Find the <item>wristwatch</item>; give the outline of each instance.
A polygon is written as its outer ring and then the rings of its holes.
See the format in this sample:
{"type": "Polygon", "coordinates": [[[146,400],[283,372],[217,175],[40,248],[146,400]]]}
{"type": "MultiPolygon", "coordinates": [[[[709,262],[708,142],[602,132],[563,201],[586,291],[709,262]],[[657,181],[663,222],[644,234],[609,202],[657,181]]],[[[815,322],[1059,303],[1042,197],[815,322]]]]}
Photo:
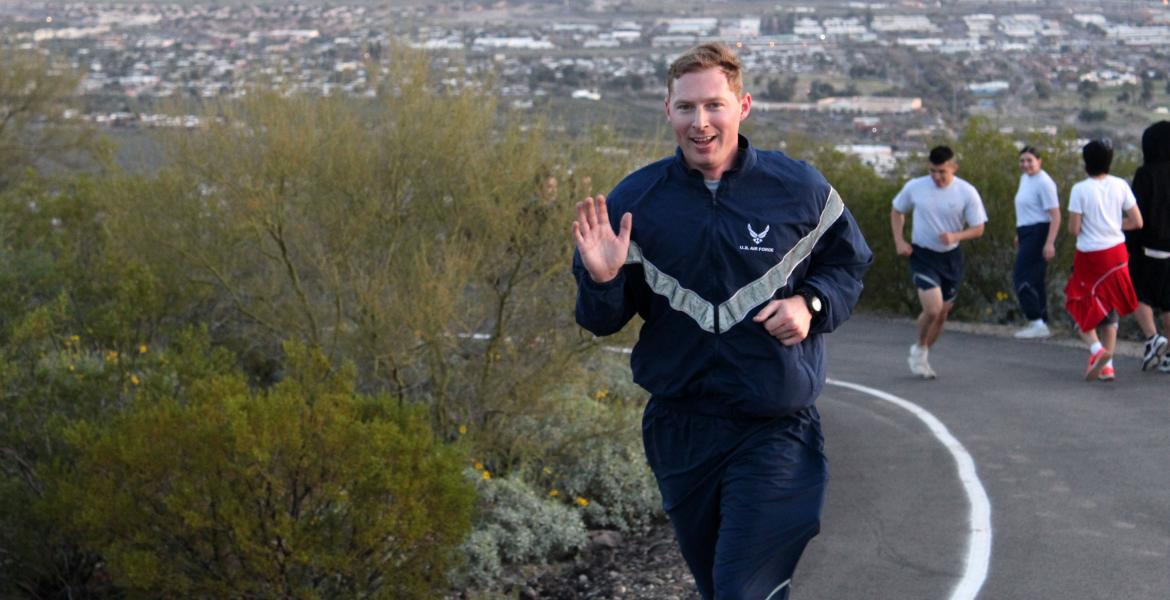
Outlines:
{"type": "Polygon", "coordinates": [[[824,306],[821,299],[813,289],[805,287],[796,290],[795,294],[804,298],[808,310],[814,323],[823,313],[824,306]]]}

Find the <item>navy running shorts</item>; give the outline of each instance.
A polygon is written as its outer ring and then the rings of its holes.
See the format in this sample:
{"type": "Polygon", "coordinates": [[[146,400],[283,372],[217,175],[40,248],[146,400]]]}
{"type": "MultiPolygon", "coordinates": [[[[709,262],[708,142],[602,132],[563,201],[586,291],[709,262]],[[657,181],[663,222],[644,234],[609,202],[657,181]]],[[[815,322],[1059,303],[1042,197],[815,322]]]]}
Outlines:
{"type": "Polygon", "coordinates": [[[960,247],[946,252],[938,252],[916,245],[912,245],[912,253],[910,257],[910,268],[913,281],[918,289],[926,290],[934,288],[940,288],[944,302],[953,302],[957,296],[963,273],[963,259],[960,247]]]}

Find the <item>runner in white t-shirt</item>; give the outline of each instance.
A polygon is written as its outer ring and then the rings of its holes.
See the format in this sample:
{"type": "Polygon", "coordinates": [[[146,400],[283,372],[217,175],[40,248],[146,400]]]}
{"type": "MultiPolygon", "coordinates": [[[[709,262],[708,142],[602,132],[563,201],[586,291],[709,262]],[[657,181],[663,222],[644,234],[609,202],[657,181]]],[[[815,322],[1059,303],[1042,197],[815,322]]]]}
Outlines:
{"type": "Polygon", "coordinates": [[[1091,252],[1108,249],[1125,242],[1123,227],[1125,213],[1136,206],[1136,199],[1126,181],[1113,175],[1103,174],[1082,180],[1073,186],[1070,193],[1069,212],[1079,217],[1082,222],[1076,241],[1076,250],[1083,252],[1091,252]]]}
{"type": "Polygon", "coordinates": [[[1019,165],[1022,173],[1015,199],[1017,234],[1015,240],[1017,256],[1013,271],[1013,287],[1022,311],[1029,322],[1028,326],[1015,333],[1015,338],[1045,338],[1051,335],[1047,322],[1047,289],[1045,284],[1047,263],[1055,257],[1055,241],[1061,222],[1059,203],[1055,182],[1041,167],[1041,159],[1038,151],[1032,146],[1027,146],[1019,152],[1019,165]]]}
{"type": "Polygon", "coordinates": [[[971,184],[955,176],[958,166],[952,150],[945,146],[938,146],[930,151],[929,176],[909,180],[894,199],[891,214],[891,224],[897,255],[910,258],[910,267],[922,308],[918,320],[918,341],[911,346],[908,361],[912,374],[931,380],[936,376],[928,361],[929,348],[937,341],[957,295],[962,276],[963,262],[959,242],[982,236],[987,216],[979,194],[971,184]],[[908,212],[913,214],[912,243],[907,243],[904,238],[905,216],[908,212]]]}
{"type": "Polygon", "coordinates": [[[1070,193],[1068,230],[1076,239],[1073,272],[1066,286],[1066,308],[1078,325],[1082,339],[1089,345],[1090,356],[1084,375],[1086,380],[1112,381],[1116,378],[1112,360],[1116,343],[1118,318],[1137,310],[1137,300],[1128,269],[1128,258],[1123,231],[1141,229],[1144,221],[1128,183],[1109,174],[1113,154],[1112,148],[1106,141],[1092,140],[1083,148],[1082,153],[1088,178],[1074,185],[1070,193]]]}

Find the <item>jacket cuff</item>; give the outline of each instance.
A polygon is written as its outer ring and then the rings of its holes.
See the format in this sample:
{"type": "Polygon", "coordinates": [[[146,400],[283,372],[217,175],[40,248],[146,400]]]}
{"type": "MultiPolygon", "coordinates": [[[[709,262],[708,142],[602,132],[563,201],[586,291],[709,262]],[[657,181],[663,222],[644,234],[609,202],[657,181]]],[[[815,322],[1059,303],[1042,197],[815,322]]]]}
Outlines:
{"type": "Polygon", "coordinates": [[[625,268],[619,270],[618,274],[611,280],[603,283],[599,283],[593,280],[587,271],[581,279],[581,284],[586,290],[600,292],[610,290],[616,287],[620,287],[624,284],[625,274],[625,268]]]}

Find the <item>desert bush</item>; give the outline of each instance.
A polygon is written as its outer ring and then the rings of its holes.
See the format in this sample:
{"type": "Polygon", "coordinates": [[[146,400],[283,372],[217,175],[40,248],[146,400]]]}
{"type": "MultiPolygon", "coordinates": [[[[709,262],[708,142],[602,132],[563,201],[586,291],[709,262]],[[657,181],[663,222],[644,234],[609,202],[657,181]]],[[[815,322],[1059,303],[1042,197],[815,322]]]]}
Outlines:
{"type": "Polygon", "coordinates": [[[77,454],[74,464],[56,473],[51,484],[61,499],[61,516],[85,546],[101,556],[113,581],[129,595],[230,597],[253,596],[424,598],[444,586],[453,551],[467,531],[473,494],[459,474],[459,457],[436,441],[420,414],[385,397],[372,398],[355,395],[350,370],[332,370],[323,356],[294,345],[287,348],[289,377],[268,391],[251,392],[241,374],[218,374],[190,385],[183,397],[144,387],[127,409],[105,421],[82,420],[67,427],[66,438],[77,454]]]}
{"type": "Polygon", "coordinates": [[[467,468],[464,475],[475,484],[477,492],[477,515],[474,528],[462,546],[465,562],[463,569],[453,576],[455,584],[486,590],[502,587],[510,583],[509,578],[521,565],[540,564],[570,556],[586,545],[587,537],[579,506],[568,505],[531,486],[518,477],[494,477],[480,465],[478,469],[467,468]]]}
{"type": "Polygon", "coordinates": [[[56,499],[46,485],[45,470],[52,465],[69,464],[72,454],[60,435],[63,425],[78,419],[102,419],[121,410],[134,390],[161,363],[155,340],[168,309],[150,273],[134,258],[113,254],[102,226],[101,182],[87,177],[65,177],[52,181],[28,178],[0,194],[0,393],[5,407],[0,413],[0,470],[5,484],[0,487],[0,596],[16,593],[38,597],[92,594],[94,570],[101,558],[83,549],[65,532],[54,509],[56,499]]]}
{"type": "Polygon", "coordinates": [[[128,182],[113,194],[110,227],[128,254],[146,257],[163,290],[197,287],[208,295],[188,310],[210,322],[212,334],[251,364],[258,364],[255,380],[266,384],[279,378],[279,367],[247,358],[279,356],[281,339],[294,339],[356,365],[362,391],[387,392],[428,406],[435,431],[451,432],[457,422],[485,431],[516,414],[538,411],[546,390],[572,375],[592,340],[580,334],[572,322],[573,282],[568,273],[572,246],[567,233],[574,212],[570,195],[585,188],[608,189],[628,161],[602,156],[606,133],[575,143],[551,136],[542,124],[499,116],[493,93],[469,88],[456,93],[435,84],[423,60],[403,52],[375,101],[261,95],[217,106],[206,131],[180,133],[163,141],[171,151],[171,167],[151,179],[128,182]],[[553,197],[540,198],[537,183],[551,173],[565,182],[553,197]]]}
{"type": "MultiPolygon", "coordinates": [[[[630,378],[627,366],[615,367],[615,357],[604,356],[597,359],[593,374],[600,370],[608,370],[614,377],[594,379],[591,386],[584,383],[567,387],[557,398],[558,410],[545,414],[520,416],[510,420],[505,431],[508,439],[523,441],[523,447],[511,446],[510,450],[523,453],[524,459],[515,462],[526,480],[564,502],[581,507],[585,524],[590,528],[608,528],[626,531],[642,527],[662,517],[661,500],[654,478],[646,462],[642,445],[640,421],[646,394],[634,390],[630,396],[624,396],[620,390],[630,378]]],[[[497,455],[488,455],[485,464],[508,464],[507,460],[500,460],[497,455]]],[[[499,452],[502,444],[487,446],[499,452]]]]}

